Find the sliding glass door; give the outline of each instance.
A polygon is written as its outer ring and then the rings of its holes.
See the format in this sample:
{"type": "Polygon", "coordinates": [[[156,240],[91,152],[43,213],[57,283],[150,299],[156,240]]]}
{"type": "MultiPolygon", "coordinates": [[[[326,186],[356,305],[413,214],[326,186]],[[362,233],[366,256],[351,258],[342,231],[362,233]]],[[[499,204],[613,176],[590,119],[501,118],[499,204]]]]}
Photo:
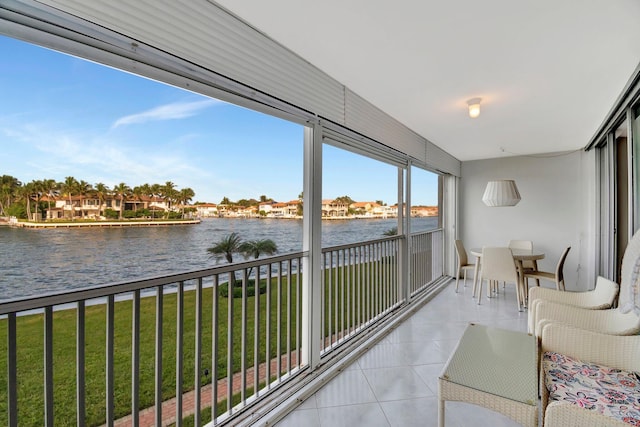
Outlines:
{"type": "Polygon", "coordinates": [[[622,260],[627,245],[631,237],[640,227],[640,184],[639,180],[640,162],[640,102],[633,107],[627,109],[618,119],[598,145],[598,160],[597,175],[598,190],[599,236],[600,261],[598,274],[614,279],[619,280],[622,260]]]}

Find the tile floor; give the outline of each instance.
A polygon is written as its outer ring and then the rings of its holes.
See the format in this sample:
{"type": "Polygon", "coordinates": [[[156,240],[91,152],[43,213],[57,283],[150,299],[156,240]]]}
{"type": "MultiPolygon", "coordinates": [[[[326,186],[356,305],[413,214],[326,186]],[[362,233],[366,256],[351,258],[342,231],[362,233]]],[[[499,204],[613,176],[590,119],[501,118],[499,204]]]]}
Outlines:
{"type": "MultiPolygon", "coordinates": [[[[518,312],[515,300],[515,287],[510,285],[496,297],[488,299],[484,296],[480,306],[471,297],[471,284],[468,280],[468,286],[463,289],[461,281],[459,293],[454,292],[455,282],[451,283],[415,314],[350,366],[278,423],[276,427],[338,427],[437,426],[437,378],[450,354],[469,322],[473,322],[526,332],[526,312],[518,312]]],[[[446,402],[446,426],[498,427],[517,426],[518,424],[499,414],[477,406],[456,402],[446,402]]]]}

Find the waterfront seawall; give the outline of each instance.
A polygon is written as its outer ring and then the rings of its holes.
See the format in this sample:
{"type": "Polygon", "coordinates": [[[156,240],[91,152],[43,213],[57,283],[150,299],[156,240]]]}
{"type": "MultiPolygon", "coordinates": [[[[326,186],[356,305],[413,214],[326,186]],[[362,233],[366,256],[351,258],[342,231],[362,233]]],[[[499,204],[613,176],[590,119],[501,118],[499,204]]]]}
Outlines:
{"type": "Polygon", "coordinates": [[[155,221],[107,221],[85,222],[44,223],[30,222],[22,222],[10,223],[9,226],[24,228],[68,228],[91,227],[133,227],[156,226],[192,225],[195,224],[199,224],[202,220],[178,220],[174,221],[168,220],[159,220],[155,221]]]}

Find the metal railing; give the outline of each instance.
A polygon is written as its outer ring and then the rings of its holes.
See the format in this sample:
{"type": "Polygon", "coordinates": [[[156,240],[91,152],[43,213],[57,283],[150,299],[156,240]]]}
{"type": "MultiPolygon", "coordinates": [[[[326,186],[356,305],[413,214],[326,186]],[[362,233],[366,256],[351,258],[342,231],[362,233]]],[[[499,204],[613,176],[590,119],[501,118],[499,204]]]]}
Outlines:
{"type": "MultiPolygon", "coordinates": [[[[67,425],[75,419],[77,425],[142,425],[145,417],[151,417],[151,424],[158,425],[174,422],[180,426],[184,417],[194,416],[194,425],[223,423],[307,369],[302,363],[302,264],[307,254],[301,252],[246,262],[219,266],[209,269],[0,303],[0,360],[7,361],[0,368],[0,394],[0,425],[67,425]]],[[[396,236],[377,240],[327,248],[322,250],[321,332],[321,357],[335,357],[334,349],[388,318],[395,309],[406,302],[401,296],[401,254],[405,237],[396,236]]],[[[410,294],[418,293],[442,275],[442,230],[412,234],[409,248],[410,294]]]]}
{"type": "Polygon", "coordinates": [[[411,273],[410,288],[410,294],[414,295],[424,290],[434,281],[443,276],[444,258],[444,229],[431,230],[431,231],[415,233],[410,236],[410,251],[411,255],[410,264],[411,273]]]}
{"type": "Polygon", "coordinates": [[[401,235],[367,242],[325,248],[322,252],[322,283],[323,283],[321,320],[323,341],[321,347],[322,351],[326,353],[382,317],[400,304],[399,273],[399,260],[401,235]]]}
{"type": "Polygon", "coordinates": [[[0,388],[0,425],[68,425],[75,419],[78,425],[118,425],[118,419],[128,415],[126,425],[140,425],[141,408],[152,407],[153,425],[161,425],[170,417],[180,427],[184,416],[193,415],[195,425],[202,425],[200,410],[211,406],[210,420],[224,419],[239,411],[247,404],[300,372],[301,279],[303,252],[217,267],[211,269],[8,302],[0,304],[0,335],[6,335],[0,345],[0,355],[6,362],[6,371],[0,370],[7,388],[0,388]],[[165,401],[171,398],[175,412],[167,417],[165,401]]]}

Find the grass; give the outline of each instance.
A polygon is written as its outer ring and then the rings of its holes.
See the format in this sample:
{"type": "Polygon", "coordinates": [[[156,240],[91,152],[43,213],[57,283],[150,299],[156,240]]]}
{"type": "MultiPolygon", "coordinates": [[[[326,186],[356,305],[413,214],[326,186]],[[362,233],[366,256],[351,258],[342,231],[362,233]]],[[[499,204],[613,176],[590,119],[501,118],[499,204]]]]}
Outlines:
{"type": "MultiPolygon", "coordinates": [[[[355,266],[334,268],[331,278],[325,274],[324,299],[324,322],[325,338],[331,334],[333,340],[343,337],[343,331],[353,328],[384,310],[384,300],[393,300],[398,296],[388,291],[384,298],[374,285],[366,282],[365,277],[377,277],[398,267],[389,258],[386,262],[360,264],[355,266]]],[[[42,313],[17,317],[18,395],[18,425],[44,425],[43,356],[44,325],[42,313]]],[[[76,417],[76,309],[54,311],[54,420],[56,425],[74,425],[76,417]]],[[[86,307],[85,357],[86,371],[86,425],[101,425],[105,419],[105,389],[106,305],[101,304],[86,307]]],[[[217,379],[227,377],[227,357],[228,307],[233,309],[232,321],[233,347],[231,353],[232,372],[241,371],[242,355],[246,355],[246,367],[254,366],[255,295],[247,298],[246,315],[242,312],[242,298],[228,299],[218,295],[217,316],[218,329],[217,379]],[[243,353],[240,338],[245,317],[247,342],[243,353]]],[[[280,354],[287,354],[287,304],[291,307],[291,350],[297,349],[296,325],[297,277],[294,273],[291,277],[291,301],[289,301],[287,277],[282,278],[280,284],[273,278],[269,285],[270,294],[259,294],[259,354],[257,364],[266,361],[266,309],[270,305],[270,328],[269,359],[277,355],[278,289],[281,303],[280,354]]],[[[132,299],[115,303],[114,328],[114,397],[116,418],[130,414],[131,387],[132,299]]],[[[140,409],[154,405],[156,297],[146,297],[140,301],[140,409]]],[[[164,400],[174,397],[176,392],[176,335],[177,301],[175,293],[164,294],[163,309],[162,395],[164,400]]],[[[183,377],[183,392],[194,389],[196,304],[196,291],[184,292],[183,377]]],[[[201,371],[198,375],[200,387],[211,382],[212,368],[213,287],[203,289],[201,371]],[[209,370],[209,376],[202,375],[205,369],[209,370]]],[[[7,321],[3,318],[0,322],[0,360],[7,360],[7,321]]],[[[0,424],[7,424],[7,389],[0,386],[0,424]]],[[[0,367],[0,384],[7,384],[7,364],[0,367]]],[[[226,401],[217,404],[216,415],[226,412],[226,401]]],[[[239,396],[233,395],[232,403],[239,403],[239,396]]]]}
{"type": "MultiPolygon", "coordinates": [[[[44,425],[43,358],[43,314],[21,316],[17,319],[18,401],[19,425],[44,425]]],[[[76,413],[76,309],[54,312],[54,419],[56,425],[75,425],[76,413]]],[[[85,359],[86,367],[86,425],[101,425],[105,418],[105,387],[106,307],[102,304],[86,307],[85,359]]],[[[132,300],[115,302],[114,373],[115,392],[114,397],[116,419],[130,413],[131,387],[132,300]]],[[[155,342],[155,296],[140,300],[140,409],[154,405],[155,342]]],[[[162,393],[165,400],[175,396],[176,382],[176,294],[165,294],[164,299],[162,371],[163,379],[162,393]]],[[[193,390],[195,379],[195,352],[196,292],[190,291],[184,293],[183,392],[193,390]]],[[[203,292],[201,370],[208,369],[212,374],[212,326],[213,288],[205,288],[203,292]]],[[[217,311],[219,322],[217,369],[219,378],[226,377],[227,370],[228,298],[220,298],[217,311]]],[[[240,338],[243,317],[241,299],[232,299],[233,309],[232,328],[234,339],[232,354],[233,372],[240,371],[242,352],[240,338]]],[[[248,366],[254,365],[255,296],[247,298],[247,346],[245,352],[248,366]]],[[[278,283],[271,281],[271,327],[270,358],[276,355],[277,316],[276,311],[278,283]]],[[[0,322],[0,360],[7,360],[7,321],[3,318],[0,322]]],[[[6,387],[0,387],[0,424],[7,424],[7,402],[6,387]]],[[[264,333],[267,302],[267,295],[259,295],[260,328],[264,333]]],[[[281,353],[286,352],[286,309],[281,316],[281,353]]],[[[260,333],[258,364],[266,360],[266,334],[260,333]]],[[[280,284],[282,305],[287,304],[287,280],[283,278],[280,284]]],[[[7,384],[7,365],[0,366],[0,384],[7,384]]],[[[296,348],[295,326],[296,318],[292,319],[292,348],[296,348]]],[[[212,380],[199,372],[199,380],[201,387],[212,380]]],[[[295,279],[292,275],[292,305],[296,302],[295,279]]]]}

